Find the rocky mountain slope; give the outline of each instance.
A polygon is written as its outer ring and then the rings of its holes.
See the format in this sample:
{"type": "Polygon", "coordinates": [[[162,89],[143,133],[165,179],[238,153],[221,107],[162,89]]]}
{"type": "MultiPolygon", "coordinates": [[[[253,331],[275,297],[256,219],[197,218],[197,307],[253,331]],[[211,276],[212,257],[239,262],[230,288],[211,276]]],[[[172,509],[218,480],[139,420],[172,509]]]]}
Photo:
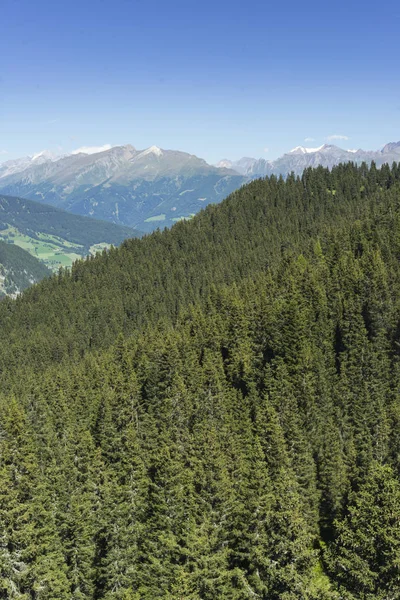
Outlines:
{"type": "Polygon", "coordinates": [[[142,151],[137,150],[130,144],[94,154],[79,153],[59,158],[33,158],[28,164],[26,159],[4,163],[0,167],[0,188],[3,192],[45,202],[80,215],[85,215],[149,231],[158,226],[171,225],[182,218],[188,218],[207,204],[220,201],[245,181],[236,171],[211,166],[201,159],[187,153],[170,150],[162,150],[155,146],[142,151]]]}

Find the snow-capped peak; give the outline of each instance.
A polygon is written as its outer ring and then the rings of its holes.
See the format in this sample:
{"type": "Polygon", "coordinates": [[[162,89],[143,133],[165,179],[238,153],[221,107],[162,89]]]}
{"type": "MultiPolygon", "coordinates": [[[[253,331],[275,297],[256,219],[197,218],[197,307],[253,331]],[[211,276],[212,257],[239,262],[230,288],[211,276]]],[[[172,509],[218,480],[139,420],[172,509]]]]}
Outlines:
{"type": "Polygon", "coordinates": [[[57,157],[54,154],[47,150],[44,150],[40,152],[33,155],[31,158],[32,161],[37,161],[38,159],[45,160],[55,160],[53,159],[57,157]]]}
{"type": "Polygon", "coordinates": [[[218,168],[231,168],[233,164],[232,161],[231,161],[227,159],[221,159],[215,166],[218,168]]]}
{"type": "Polygon", "coordinates": [[[289,153],[305,154],[314,153],[320,151],[322,148],[323,150],[324,145],[321,146],[316,148],[309,148],[301,146],[298,146],[289,151],[291,152],[289,153]]]}
{"type": "Polygon", "coordinates": [[[154,145],[150,147],[142,152],[141,151],[141,156],[144,156],[149,154],[153,154],[157,156],[161,156],[163,153],[163,151],[157,146],[154,145]]]}
{"type": "Polygon", "coordinates": [[[72,155],[79,154],[86,154],[88,155],[100,153],[111,149],[113,147],[109,144],[105,144],[101,146],[83,146],[72,151],[71,153],[72,155]]]}

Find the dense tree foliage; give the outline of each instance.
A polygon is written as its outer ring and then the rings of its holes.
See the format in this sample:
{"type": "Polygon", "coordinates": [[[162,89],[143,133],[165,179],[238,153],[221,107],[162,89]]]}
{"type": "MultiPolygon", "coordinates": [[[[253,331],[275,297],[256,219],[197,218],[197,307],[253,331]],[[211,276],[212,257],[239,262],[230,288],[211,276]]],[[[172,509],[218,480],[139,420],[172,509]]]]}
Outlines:
{"type": "Polygon", "coordinates": [[[75,265],[71,273],[62,273],[32,288],[16,301],[6,300],[0,305],[2,390],[0,406],[0,598],[46,599],[250,599],[367,600],[400,598],[400,361],[400,168],[345,165],[331,170],[308,170],[299,178],[257,180],[192,220],[75,265]]]}
{"type": "Polygon", "coordinates": [[[36,282],[50,275],[49,269],[26,251],[19,247],[0,241],[0,298],[7,294],[14,295],[20,292],[36,282]]]}

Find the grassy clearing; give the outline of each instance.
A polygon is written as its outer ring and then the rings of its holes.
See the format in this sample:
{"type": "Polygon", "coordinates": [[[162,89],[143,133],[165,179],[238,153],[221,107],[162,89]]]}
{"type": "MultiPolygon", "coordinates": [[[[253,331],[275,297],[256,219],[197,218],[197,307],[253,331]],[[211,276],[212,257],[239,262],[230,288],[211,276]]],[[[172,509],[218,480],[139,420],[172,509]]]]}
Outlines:
{"type": "Polygon", "coordinates": [[[49,234],[38,233],[36,239],[22,233],[14,227],[9,226],[8,228],[0,232],[0,238],[6,242],[15,244],[27,251],[33,256],[37,258],[53,271],[57,271],[61,267],[70,267],[74,261],[82,257],[84,253],[83,246],[78,245],[49,234]]]}
{"type": "Polygon", "coordinates": [[[83,249],[83,246],[79,244],[75,244],[59,237],[54,235],[41,233],[37,233],[38,238],[50,243],[53,243],[62,247],[63,248],[70,248],[74,249],[81,248],[83,249]]]}
{"type": "Polygon", "coordinates": [[[166,218],[166,214],[161,214],[151,217],[147,218],[144,222],[149,222],[164,221],[166,218]]]}

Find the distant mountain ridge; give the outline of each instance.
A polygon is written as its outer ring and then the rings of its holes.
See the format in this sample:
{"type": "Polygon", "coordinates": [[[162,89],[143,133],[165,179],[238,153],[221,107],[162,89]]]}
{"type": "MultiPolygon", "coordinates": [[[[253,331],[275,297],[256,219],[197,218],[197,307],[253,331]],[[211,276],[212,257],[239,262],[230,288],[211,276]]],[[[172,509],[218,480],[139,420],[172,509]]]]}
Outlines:
{"type": "Polygon", "coordinates": [[[258,159],[245,157],[236,161],[222,160],[217,165],[223,165],[237,171],[244,176],[252,178],[257,176],[280,175],[286,175],[291,172],[300,175],[305,168],[320,166],[331,168],[341,162],[354,162],[358,165],[365,161],[368,165],[374,160],[378,167],[385,163],[391,163],[400,161],[400,142],[393,142],[385,145],[382,150],[374,151],[367,151],[362,149],[354,150],[346,150],[331,144],[325,144],[316,148],[309,148],[299,145],[275,160],[270,161],[262,158],[258,159]]]}
{"type": "Polygon", "coordinates": [[[58,158],[45,151],[32,156],[0,163],[0,190],[4,193],[50,204],[79,215],[89,216],[149,232],[158,227],[170,226],[181,219],[190,218],[209,203],[218,203],[235,190],[251,179],[273,175],[286,175],[291,172],[300,175],[305,168],[321,165],[330,168],[342,162],[369,163],[375,161],[378,166],[400,160],[400,142],[390,142],[379,151],[347,150],[328,143],[316,148],[298,146],[272,162],[262,158],[244,157],[237,161],[223,160],[216,165],[212,165],[194,155],[179,151],[162,149],[157,146],[152,146],[144,150],[138,150],[132,145],[117,146],[106,149],[89,148],[90,152],[78,151],[58,158]]]}
{"type": "Polygon", "coordinates": [[[94,154],[76,153],[56,159],[44,156],[5,162],[0,167],[0,188],[4,193],[39,200],[77,214],[90,216],[149,231],[160,225],[171,225],[180,218],[189,217],[210,202],[218,202],[240,186],[244,180],[236,171],[218,168],[193,155],[173,150],[163,150],[155,146],[141,151],[127,144],[94,154]]]}

